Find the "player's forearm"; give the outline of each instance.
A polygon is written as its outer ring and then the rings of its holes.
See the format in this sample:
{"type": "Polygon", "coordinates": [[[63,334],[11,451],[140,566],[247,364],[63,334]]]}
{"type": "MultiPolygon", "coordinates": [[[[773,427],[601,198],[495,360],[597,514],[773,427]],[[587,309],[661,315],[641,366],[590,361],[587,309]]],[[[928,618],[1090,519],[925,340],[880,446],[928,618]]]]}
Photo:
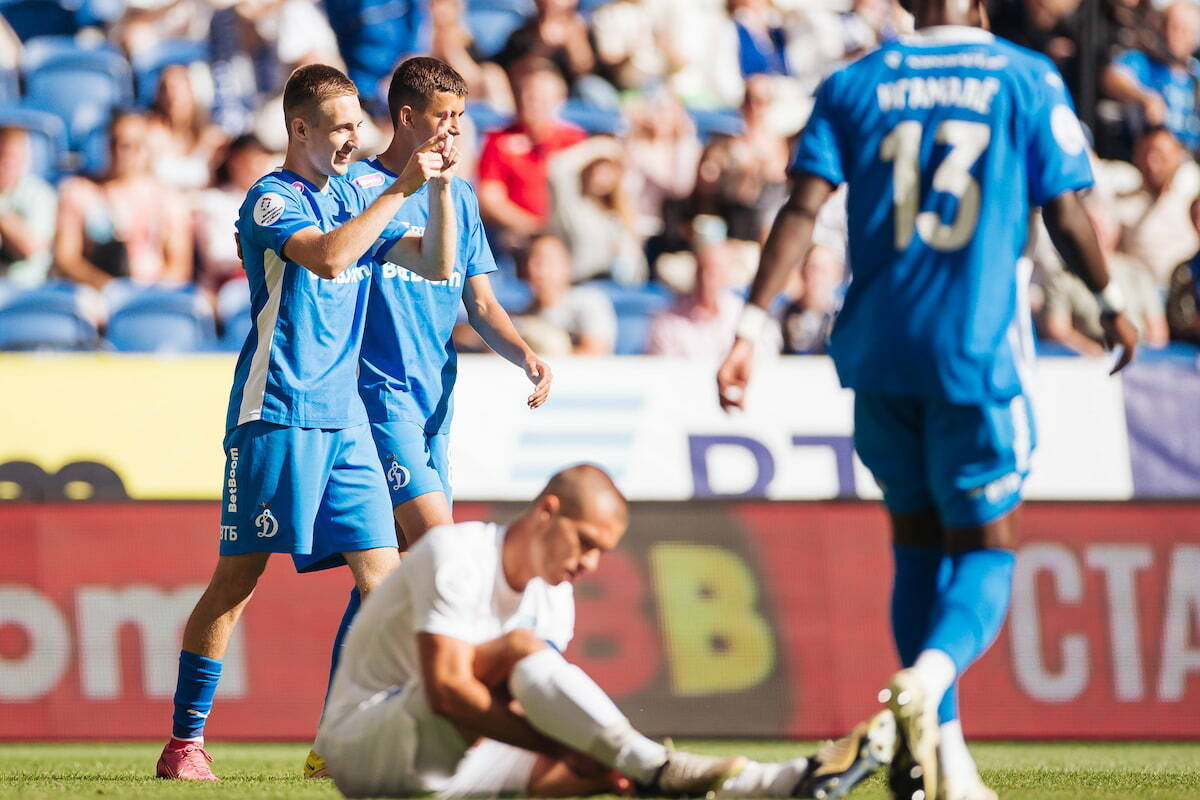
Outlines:
{"type": "Polygon", "coordinates": [[[422,242],[423,264],[430,274],[419,273],[425,278],[437,281],[448,280],[453,273],[457,251],[457,215],[453,206],[451,186],[452,178],[434,178],[429,182],[430,200],[429,207],[430,213],[428,223],[422,242]]]}
{"type": "Polygon", "coordinates": [[[1122,102],[1139,103],[1143,101],[1145,92],[1142,87],[1125,72],[1117,66],[1109,66],[1103,74],[1101,82],[1103,93],[1111,98],[1122,102]]]}
{"type": "Polygon", "coordinates": [[[531,349],[517,331],[505,309],[494,299],[484,303],[477,303],[467,311],[471,325],[490,348],[511,363],[522,368],[533,353],[531,349]]]}
{"type": "Polygon", "coordinates": [[[522,717],[514,713],[506,703],[502,702],[479,680],[465,679],[460,681],[431,684],[428,694],[431,710],[445,718],[457,727],[485,737],[534,752],[556,757],[562,754],[563,748],[557,743],[538,732],[522,717]]]}
{"type": "Polygon", "coordinates": [[[1048,232],[1065,265],[1071,272],[1080,277],[1093,293],[1100,293],[1108,286],[1110,278],[1106,259],[1100,245],[1095,231],[1079,196],[1074,192],[1067,192],[1046,205],[1043,210],[1043,218],[1048,232]]]}
{"type": "Polygon", "coordinates": [[[788,201],[779,212],[764,247],[759,266],[747,302],[764,309],[769,308],[776,295],[783,289],[789,272],[801,263],[810,246],[818,212],[833,188],[826,181],[803,175],[788,201]]]}
{"type": "Polygon", "coordinates": [[[522,234],[532,234],[541,229],[542,223],[538,217],[517,205],[508,198],[503,187],[486,183],[479,188],[479,200],[482,213],[485,218],[503,228],[507,228],[522,234]]]}

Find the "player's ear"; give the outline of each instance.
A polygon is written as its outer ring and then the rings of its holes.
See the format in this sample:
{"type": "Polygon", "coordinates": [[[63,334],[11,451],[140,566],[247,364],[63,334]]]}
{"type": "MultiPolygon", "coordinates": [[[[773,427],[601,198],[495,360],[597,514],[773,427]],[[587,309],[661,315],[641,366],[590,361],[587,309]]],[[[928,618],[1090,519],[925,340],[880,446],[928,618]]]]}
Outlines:
{"type": "Polygon", "coordinates": [[[299,140],[305,140],[307,137],[307,123],[302,115],[295,115],[289,121],[289,130],[293,137],[299,140]]]}
{"type": "Polygon", "coordinates": [[[538,504],[538,508],[551,516],[557,515],[561,508],[561,501],[555,494],[546,494],[541,497],[538,504]]]}
{"type": "Polygon", "coordinates": [[[414,112],[412,107],[408,105],[405,105],[400,108],[398,117],[401,126],[408,128],[414,127],[414,112]]]}

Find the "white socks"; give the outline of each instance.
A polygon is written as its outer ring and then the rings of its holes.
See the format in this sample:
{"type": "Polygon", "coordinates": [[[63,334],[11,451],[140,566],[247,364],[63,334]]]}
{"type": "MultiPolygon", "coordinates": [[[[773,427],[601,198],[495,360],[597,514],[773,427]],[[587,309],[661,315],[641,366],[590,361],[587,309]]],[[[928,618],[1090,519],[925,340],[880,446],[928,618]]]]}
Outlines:
{"type": "Polygon", "coordinates": [[[954,720],[940,724],[939,755],[940,768],[944,775],[950,775],[956,778],[968,778],[978,773],[977,767],[969,751],[964,738],[960,721],[954,720]]]}
{"type": "Polygon", "coordinates": [[[520,702],[530,723],[544,734],[583,753],[641,783],[649,783],[666,759],[667,749],[637,732],[608,696],[583,670],[565,661],[557,651],[548,648],[523,658],[517,663],[509,680],[509,688],[514,698],[520,702]]]}
{"type": "Polygon", "coordinates": [[[788,798],[807,768],[807,758],[798,758],[784,763],[762,763],[751,760],[739,774],[727,780],[715,794],[718,800],[726,798],[788,798]]]}
{"type": "Polygon", "coordinates": [[[926,649],[921,652],[913,665],[914,670],[929,696],[933,698],[935,703],[939,702],[945,693],[954,682],[957,676],[957,672],[954,662],[947,653],[938,649],[926,649]]]}

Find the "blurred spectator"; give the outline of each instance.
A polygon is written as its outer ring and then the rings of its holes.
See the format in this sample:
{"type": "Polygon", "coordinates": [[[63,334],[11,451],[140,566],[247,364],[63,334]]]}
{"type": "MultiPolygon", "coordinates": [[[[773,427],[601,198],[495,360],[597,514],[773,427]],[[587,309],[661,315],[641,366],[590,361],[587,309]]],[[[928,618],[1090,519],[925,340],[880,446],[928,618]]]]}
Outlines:
{"type": "Polygon", "coordinates": [[[471,100],[487,102],[497,111],[512,112],[514,105],[508,79],[502,68],[492,62],[480,62],[473,49],[472,36],[463,21],[463,0],[429,0],[429,14],[431,37],[429,55],[444,61],[462,75],[468,86],[471,100]]]}
{"type": "Polygon", "coordinates": [[[1141,122],[1146,126],[1166,126],[1189,150],[1196,151],[1200,146],[1200,117],[1196,104],[1197,93],[1200,89],[1200,64],[1193,56],[1200,38],[1200,12],[1190,0],[1177,0],[1167,7],[1162,16],[1163,50],[1158,53],[1135,50],[1126,51],[1116,58],[1104,73],[1101,85],[1108,96],[1137,107],[1141,122]]]}
{"type": "Polygon", "coordinates": [[[665,218],[670,217],[677,223],[682,215],[682,204],[693,191],[702,148],[691,119],[681,104],[669,92],[661,91],[644,97],[626,110],[632,127],[626,145],[627,181],[630,195],[636,203],[638,233],[646,237],[675,234],[665,231],[665,218]]]}
{"type": "Polygon", "coordinates": [[[596,68],[596,59],[591,45],[587,24],[578,12],[578,0],[536,0],[537,15],[534,19],[513,31],[503,49],[495,57],[495,62],[511,72],[522,61],[529,58],[545,59],[554,65],[563,79],[572,87],[578,89],[577,82],[586,76],[592,75],[596,68]]]}
{"type": "Polygon", "coordinates": [[[1142,186],[1137,192],[1116,199],[1114,207],[1120,229],[1120,250],[1146,265],[1150,270],[1157,286],[1164,290],[1174,267],[1195,252],[1200,242],[1189,218],[1189,207],[1200,191],[1200,174],[1195,163],[1188,158],[1178,140],[1166,128],[1155,128],[1146,132],[1136,143],[1134,155],[1135,164],[1142,177],[1142,186]]]}
{"type": "Polygon", "coordinates": [[[554,67],[546,61],[532,62],[514,76],[514,89],[517,113],[515,120],[508,128],[488,134],[480,159],[478,194],[482,216],[488,224],[499,227],[503,242],[509,248],[522,245],[547,225],[550,213],[550,202],[547,163],[552,155],[579,142],[587,136],[580,128],[560,120],[556,114],[566,95],[565,85],[554,67]]]}
{"type": "MultiPolygon", "coordinates": [[[[1094,296],[1081,279],[1066,269],[1059,269],[1044,276],[1044,301],[1041,318],[1042,336],[1085,355],[1099,356],[1103,353],[1104,334],[1100,322],[1100,308],[1094,296]]],[[[1087,209],[1108,263],[1110,276],[1122,290],[1128,304],[1127,315],[1139,329],[1143,343],[1151,347],[1163,347],[1168,341],[1167,321],[1164,315],[1161,296],[1144,265],[1125,255],[1116,252],[1117,232],[1110,214],[1095,201],[1091,201],[1087,209]]]]}
{"type": "Polygon", "coordinates": [[[842,284],[844,267],[836,252],[817,243],[810,250],[800,271],[800,285],[798,294],[785,309],[782,322],[783,352],[789,354],[825,354],[832,323],[840,306],[838,291],[842,284]]]}
{"type": "Polygon", "coordinates": [[[772,129],[767,120],[773,98],[772,82],[764,76],[753,76],[746,84],[746,92],[741,111],[746,124],[745,133],[735,137],[718,137],[706,148],[699,165],[694,198],[694,213],[718,215],[726,221],[730,238],[757,242],[762,239],[786,194],[787,170],[790,158],[787,140],[772,129]]]}
{"type": "MultiPolygon", "coordinates": [[[[123,0],[123,11],[110,28],[109,37],[121,50],[131,57],[151,48],[168,39],[179,38],[202,40],[207,36],[216,3],[211,0],[123,0]]],[[[64,3],[68,7],[78,7],[78,3],[74,6],[64,3]]]]}
{"type": "MultiPolygon", "coordinates": [[[[1177,267],[1172,274],[1167,294],[1166,311],[1171,339],[1200,345],[1200,251],[1191,258],[1177,267]]],[[[1190,211],[1193,226],[1200,234],[1200,198],[1192,203],[1190,211]]]]}
{"type": "Polygon", "coordinates": [[[53,188],[40,177],[30,173],[30,144],[28,132],[19,127],[0,127],[0,278],[6,278],[23,287],[32,287],[44,282],[50,265],[50,248],[54,232],[57,200],[53,188]]]}
{"type": "Polygon", "coordinates": [[[911,19],[898,3],[891,0],[854,0],[849,11],[837,12],[828,4],[801,4],[787,16],[788,44],[787,59],[798,83],[810,94],[824,78],[848,61],[905,32],[911,31],[911,19]]]}
{"type": "Polygon", "coordinates": [[[58,224],[54,242],[54,263],[66,278],[100,289],[114,277],[127,277],[138,283],[185,282],[192,278],[192,238],[185,208],[177,194],[153,175],[148,141],[149,123],[143,114],[126,112],[115,115],[109,127],[110,166],[106,175],[95,181],[82,177],[69,178],[60,185],[58,224]]]}
{"type": "Polygon", "coordinates": [[[194,227],[196,231],[197,271],[197,282],[210,296],[215,297],[222,285],[231,280],[246,278],[234,237],[234,227],[242,202],[254,182],[271,171],[277,157],[252,135],[246,134],[236,139],[229,145],[221,162],[216,169],[212,187],[198,194],[194,204],[194,227]]]}
{"type": "Polygon", "coordinates": [[[592,137],[558,154],[550,161],[549,174],[553,203],[551,226],[569,248],[573,265],[571,280],[577,282],[606,276],[625,284],[645,283],[647,268],[641,240],[636,232],[632,206],[624,188],[624,150],[620,142],[609,137],[592,137]]]}
{"type": "Polygon", "coordinates": [[[725,0],[645,0],[662,8],[661,13],[666,17],[663,27],[664,34],[659,44],[669,56],[668,78],[670,89],[690,108],[710,109],[736,107],[742,98],[744,88],[739,62],[739,45],[737,31],[729,17],[725,0]]]}
{"type": "Polygon", "coordinates": [[[595,50],[601,74],[620,90],[641,90],[665,80],[673,60],[669,40],[665,33],[667,18],[663,4],[647,0],[615,0],[600,7],[592,17],[591,30],[596,45],[595,50]]]}
{"type": "MultiPolygon", "coordinates": [[[[730,243],[714,243],[700,245],[695,255],[697,264],[694,287],[689,294],[678,299],[671,308],[654,316],[650,325],[648,354],[700,359],[717,360],[726,354],[732,342],[738,317],[744,304],[743,300],[730,289],[730,243]]],[[[760,351],[779,353],[782,344],[778,327],[773,321],[764,332],[759,344],[760,351]]]]}
{"type": "MultiPolygon", "coordinates": [[[[370,106],[382,103],[386,90],[382,85],[401,59],[418,51],[419,32],[423,21],[423,9],[427,4],[418,0],[322,0],[325,10],[348,74],[370,106]]],[[[436,13],[433,7],[439,4],[435,1],[428,4],[431,16],[436,13]]],[[[457,69],[459,64],[451,62],[457,69]]]]}
{"type": "Polygon", "coordinates": [[[571,285],[572,270],[570,253],[562,240],[550,234],[543,234],[533,239],[525,256],[523,273],[532,293],[532,304],[513,319],[523,336],[529,331],[533,348],[544,355],[572,353],[583,355],[611,355],[615,346],[617,321],[612,303],[604,293],[592,287],[571,285]],[[559,342],[565,342],[570,346],[564,351],[559,342]]]}
{"type": "Polygon", "coordinates": [[[220,128],[210,123],[207,113],[198,100],[193,89],[188,67],[176,64],[164,68],[160,74],[158,87],[149,114],[152,148],[155,154],[154,171],[159,178],[170,185],[186,189],[201,188],[209,183],[213,160],[227,136],[220,128]]]}
{"type": "Polygon", "coordinates": [[[757,74],[790,75],[787,57],[787,35],[784,29],[782,17],[769,0],[729,0],[728,7],[738,35],[739,61],[742,75],[746,77],[757,74]]]}

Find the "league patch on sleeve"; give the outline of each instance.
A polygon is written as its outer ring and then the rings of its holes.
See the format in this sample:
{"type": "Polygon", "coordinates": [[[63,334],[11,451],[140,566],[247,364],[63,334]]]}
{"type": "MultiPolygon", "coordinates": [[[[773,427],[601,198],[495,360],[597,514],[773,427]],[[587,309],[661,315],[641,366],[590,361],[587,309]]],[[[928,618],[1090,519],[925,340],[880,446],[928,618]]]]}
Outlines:
{"type": "Polygon", "coordinates": [[[363,188],[372,188],[384,184],[384,176],[378,172],[364,174],[353,179],[353,183],[363,188]]]}
{"type": "Polygon", "coordinates": [[[1066,105],[1060,104],[1055,107],[1051,114],[1051,130],[1057,142],[1064,152],[1070,156],[1077,156],[1086,148],[1087,140],[1077,117],[1066,105]]]}
{"type": "Polygon", "coordinates": [[[262,226],[270,226],[280,219],[285,209],[285,201],[283,197],[276,193],[271,192],[263,194],[256,202],[253,211],[253,219],[256,224],[262,226]]]}

